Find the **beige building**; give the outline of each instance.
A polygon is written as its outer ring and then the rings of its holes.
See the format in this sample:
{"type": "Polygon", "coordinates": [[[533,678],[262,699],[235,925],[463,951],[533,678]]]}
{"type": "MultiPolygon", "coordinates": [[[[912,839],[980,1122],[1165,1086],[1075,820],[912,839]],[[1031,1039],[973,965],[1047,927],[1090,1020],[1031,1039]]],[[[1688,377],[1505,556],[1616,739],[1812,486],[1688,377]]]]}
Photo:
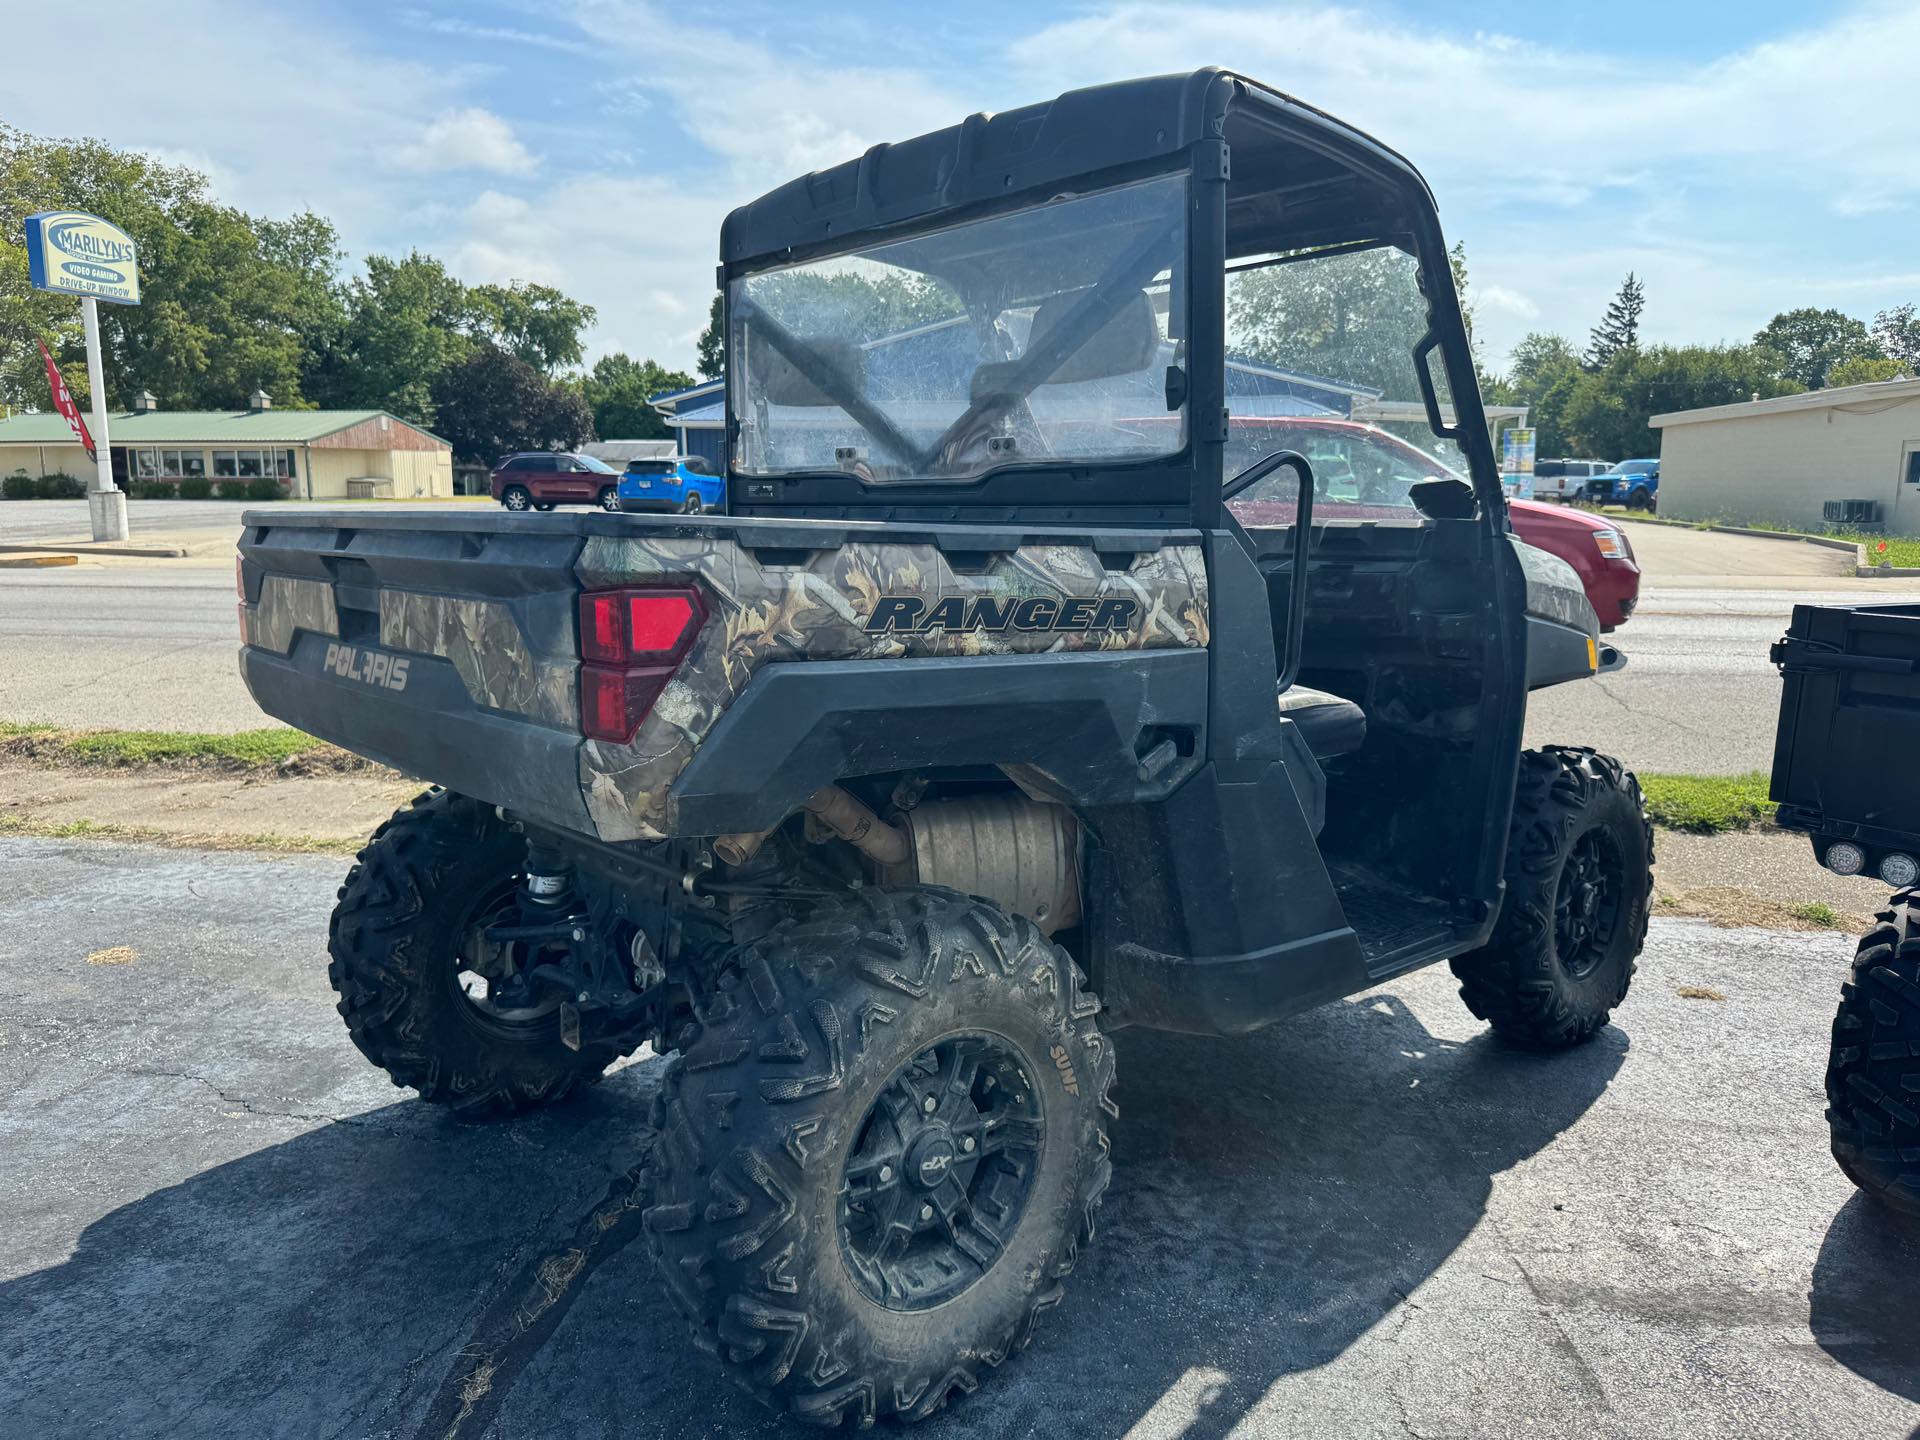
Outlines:
{"type": "MultiPolygon", "coordinates": [[[[299,499],[448,496],[454,494],[451,448],[444,439],[380,410],[277,410],[263,394],[255,394],[253,408],[238,412],[161,411],[143,394],[133,411],[109,416],[109,436],[115,482],[134,493],[149,483],[177,487],[184,480],[245,484],[267,477],[278,481],[284,494],[299,499]]],[[[29,414],[0,420],[0,479],[21,470],[34,477],[62,472],[88,481],[94,466],[58,414],[29,414]]]]}
{"type": "Polygon", "coordinates": [[[1817,529],[1824,523],[1878,524],[1891,534],[1920,535],[1920,378],[1834,388],[1765,400],[1656,415],[1649,424],[1662,431],[1659,511],[1663,517],[1817,529]],[[1857,502],[1850,522],[1827,514],[1829,502],[1857,502]]]}

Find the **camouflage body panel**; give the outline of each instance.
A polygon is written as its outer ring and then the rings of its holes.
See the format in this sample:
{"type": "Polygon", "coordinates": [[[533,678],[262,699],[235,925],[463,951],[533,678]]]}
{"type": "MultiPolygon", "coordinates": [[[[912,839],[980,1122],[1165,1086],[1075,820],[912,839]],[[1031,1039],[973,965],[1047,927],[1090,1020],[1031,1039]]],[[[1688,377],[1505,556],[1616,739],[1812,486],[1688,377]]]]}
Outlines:
{"type": "Polygon", "coordinates": [[[578,725],[576,698],[577,664],[553,664],[534,655],[510,608],[496,601],[383,589],[379,599],[380,643],[390,649],[439,657],[450,661],[476,704],[517,714],[549,726],[572,729],[578,725]]]}
{"type": "Polygon", "coordinates": [[[1521,564],[1526,584],[1526,611],[1528,615],[1557,623],[1598,636],[1598,622],[1578,573],[1565,560],[1515,538],[1511,543],[1521,564]]]}
{"type": "Polygon", "coordinates": [[[680,668],[628,746],[585,740],[580,755],[581,778],[590,814],[602,838],[659,840],[676,834],[672,785],[712,727],[761,666],[792,661],[937,657],[1206,647],[1209,636],[1207,581],[1203,553],[1197,544],[1137,553],[1125,569],[1109,569],[1090,545],[1034,545],[992,554],[979,572],[959,573],[934,545],[856,541],[806,555],[804,563],[769,565],[732,540],[691,531],[683,536],[589,538],[575,570],[588,588],[697,582],[713,612],[680,668]],[[867,627],[883,597],[915,597],[930,606],[943,599],[1004,602],[1037,597],[1118,601],[1131,622],[1123,628],[1035,629],[944,628],[874,632],[867,627]]]}
{"type": "Polygon", "coordinates": [[[332,586],[325,581],[280,575],[268,575],[262,578],[257,603],[247,607],[245,642],[284,655],[290,652],[296,631],[302,630],[337,638],[339,634],[338,616],[332,586]]]}

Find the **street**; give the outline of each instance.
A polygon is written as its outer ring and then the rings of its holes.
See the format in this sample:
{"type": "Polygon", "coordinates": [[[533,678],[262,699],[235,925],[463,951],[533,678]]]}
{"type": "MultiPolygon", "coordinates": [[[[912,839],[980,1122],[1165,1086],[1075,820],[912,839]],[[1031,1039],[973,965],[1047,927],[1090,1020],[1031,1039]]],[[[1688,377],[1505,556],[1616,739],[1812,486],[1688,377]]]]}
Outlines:
{"type": "MultiPolygon", "coordinates": [[[[928,1436],[1792,1436],[1905,1437],[1920,1421],[1920,1326],[1914,1238],[1856,1195],[1827,1157],[1820,1088],[1826,1033],[1850,941],[1658,921],[1617,1025],[1575,1053],[1544,1059],[1507,1051],[1466,1013],[1443,966],[1239,1041],[1122,1032],[1115,1177],[1094,1242],[1027,1353],[915,1434],[928,1436]],[[1715,986],[1725,1001],[1679,998],[1679,986],[1715,986]]],[[[325,981],[324,926],[343,862],[8,839],[0,911],[0,1304],[0,1408],[12,1433],[40,1435],[647,1436],[794,1434],[720,1380],[652,1279],[633,1200],[658,1061],[632,1063],[575,1103],[513,1123],[461,1124],[392,1089],[350,1046],[325,981]]]]}

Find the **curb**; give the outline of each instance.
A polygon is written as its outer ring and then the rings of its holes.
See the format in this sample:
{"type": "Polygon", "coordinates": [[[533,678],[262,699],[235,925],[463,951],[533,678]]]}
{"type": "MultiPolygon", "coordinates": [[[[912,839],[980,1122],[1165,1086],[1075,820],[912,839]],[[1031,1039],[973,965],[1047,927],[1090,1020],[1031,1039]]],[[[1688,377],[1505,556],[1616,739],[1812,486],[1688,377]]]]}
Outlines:
{"type": "Polygon", "coordinates": [[[36,554],[18,554],[0,555],[0,568],[19,569],[70,566],[77,563],[78,555],[71,553],[40,553],[36,554]]]}
{"type": "MultiPolygon", "coordinates": [[[[112,541],[94,542],[73,541],[59,543],[60,551],[82,554],[152,558],[185,558],[188,554],[187,549],[177,546],[145,546],[112,541]]],[[[50,547],[20,543],[0,543],[0,555],[19,553],[45,553],[50,547]]]]}
{"type": "Polygon", "coordinates": [[[1868,563],[1866,548],[1863,543],[1825,536],[1714,524],[1707,524],[1655,518],[1630,518],[1623,516],[1608,516],[1611,520],[1685,528],[1708,532],[1787,541],[1794,541],[1854,554],[1854,578],[1920,578],[1920,567],[1897,567],[1885,564],[1875,565],[1868,563]]]}

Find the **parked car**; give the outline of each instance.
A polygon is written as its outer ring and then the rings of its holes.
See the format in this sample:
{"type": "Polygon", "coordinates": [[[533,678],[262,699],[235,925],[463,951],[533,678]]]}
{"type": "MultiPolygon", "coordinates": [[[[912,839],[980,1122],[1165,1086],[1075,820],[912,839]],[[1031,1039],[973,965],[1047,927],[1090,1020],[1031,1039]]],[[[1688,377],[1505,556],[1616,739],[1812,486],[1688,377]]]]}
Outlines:
{"type": "Polygon", "coordinates": [[[1660,463],[1658,458],[1623,460],[1588,482],[1588,499],[1594,503],[1609,504],[1624,504],[1630,509],[1652,511],[1657,508],[1657,493],[1660,463]]]}
{"type": "Polygon", "coordinates": [[[510,511],[550,510],[559,504],[591,504],[607,510],[619,510],[618,494],[619,472],[594,457],[570,452],[521,452],[502,459],[490,475],[489,494],[510,511]]]}
{"type": "Polygon", "coordinates": [[[710,462],[700,457],[683,455],[658,459],[636,459],[629,461],[618,483],[618,509],[635,512],[677,512],[691,514],[724,508],[725,480],[715,472],[710,462]]]}
{"type": "Polygon", "coordinates": [[[1630,617],[1637,602],[1641,576],[1627,533],[1598,516],[1563,505],[1535,501],[1509,501],[1509,516],[1514,532],[1525,542],[1565,560],[1575,569],[1604,631],[1613,631],[1630,617]]]}
{"type": "Polygon", "coordinates": [[[1610,465],[1604,460],[1562,458],[1535,460],[1531,499],[1549,499],[1566,502],[1584,498],[1590,479],[1607,471],[1610,465]]]}
{"type": "MultiPolygon", "coordinates": [[[[1244,466],[1277,449],[1292,448],[1307,456],[1315,471],[1315,517],[1330,520],[1402,520],[1415,515],[1407,495],[1413,483],[1456,474],[1445,462],[1389,432],[1367,424],[1334,417],[1234,417],[1229,426],[1229,468],[1244,466]]],[[[1602,518],[1561,505],[1509,499],[1510,522],[1519,539],[1566,561],[1577,573],[1604,631],[1614,630],[1632,614],[1641,576],[1626,536],[1602,518]]],[[[1228,503],[1243,524],[1255,527],[1290,524],[1293,511],[1290,471],[1228,503]]]]}

